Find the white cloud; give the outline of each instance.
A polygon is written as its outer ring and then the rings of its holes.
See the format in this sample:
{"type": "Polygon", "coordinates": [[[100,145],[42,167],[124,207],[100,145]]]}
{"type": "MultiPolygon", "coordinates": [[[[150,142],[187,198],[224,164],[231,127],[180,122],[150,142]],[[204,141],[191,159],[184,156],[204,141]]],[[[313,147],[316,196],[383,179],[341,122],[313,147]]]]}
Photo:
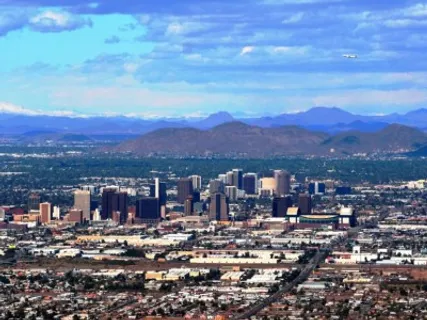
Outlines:
{"type": "Polygon", "coordinates": [[[421,17],[427,16],[427,4],[421,3],[419,3],[415,5],[407,8],[403,11],[406,16],[421,17]]]}
{"type": "Polygon", "coordinates": [[[290,51],[290,47],[278,46],[280,47],[274,47],[273,50],[274,53],[286,53],[290,51]]]}
{"type": "Polygon", "coordinates": [[[303,11],[298,13],[294,14],[287,18],[282,21],[283,24],[293,24],[299,22],[303,19],[304,15],[303,11]]]}
{"type": "Polygon", "coordinates": [[[75,112],[67,110],[45,111],[28,109],[11,103],[5,102],[0,102],[0,113],[13,114],[25,115],[30,116],[39,116],[43,115],[52,116],[56,116],[79,117],[86,117],[86,115],[80,114],[76,114],[75,112]]]}
{"type": "Polygon", "coordinates": [[[427,26],[427,21],[423,20],[407,19],[388,19],[390,20],[385,20],[383,24],[388,27],[393,28],[402,28],[413,27],[418,26],[416,27],[423,26],[427,26]]]}
{"type": "Polygon", "coordinates": [[[40,13],[34,16],[29,19],[29,26],[35,30],[43,32],[57,32],[67,30],[71,30],[83,27],[83,26],[87,25],[91,26],[92,22],[88,19],[78,16],[73,15],[67,12],[63,12],[55,11],[48,10],[40,13]]]}
{"type": "Polygon", "coordinates": [[[135,63],[125,63],[123,67],[125,71],[125,72],[130,73],[135,73],[138,69],[140,66],[139,64],[135,63]]]}
{"type": "Polygon", "coordinates": [[[182,56],[187,60],[197,62],[201,62],[205,63],[209,61],[209,58],[205,57],[198,53],[192,53],[194,54],[189,54],[182,56]]]}
{"type": "Polygon", "coordinates": [[[30,23],[37,25],[40,24],[40,25],[51,26],[65,26],[69,23],[70,19],[69,15],[65,13],[62,13],[50,11],[46,11],[42,13],[41,13],[30,19],[30,23]]]}
{"type": "Polygon", "coordinates": [[[166,32],[166,34],[170,35],[171,34],[180,34],[184,32],[184,26],[182,24],[178,23],[172,23],[168,25],[166,32]]]}
{"type": "Polygon", "coordinates": [[[276,54],[290,54],[301,55],[307,53],[307,52],[310,48],[309,47],[289,46],[276,46],[278,47],[267,48],[268,51],[273,53],[276,54]]]}
{"type": "Polygon", "coordinates": [[[24,108],[25,107],[20,106],[5,102],[0,102],[0,112],[3,113],[19,114],[28,115],[37,115],[38,113],[36,111],[24,108]]]}
{"type": "Polygon", "coordinates": [[[255,49],[255,47],[253,46],[246,46],[244,47],[243,47],[240,53],[241,56],[248,54],[254,51],[255,49]]]}

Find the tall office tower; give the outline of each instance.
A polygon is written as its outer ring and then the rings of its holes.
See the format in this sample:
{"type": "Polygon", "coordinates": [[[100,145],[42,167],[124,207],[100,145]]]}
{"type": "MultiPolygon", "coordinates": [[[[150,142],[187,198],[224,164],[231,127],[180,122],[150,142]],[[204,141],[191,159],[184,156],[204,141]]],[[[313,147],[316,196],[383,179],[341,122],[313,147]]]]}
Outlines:
{"type": "Polygon", "coordinates": [[[157,198],[159,199],[160,205],[166,205],[167,199],[167,190],[166,183],[160,182],[159,178],[155,178],[155,184],[151,185],[150,186],[150,197],[157,198]]]}
{"type": "Polygon", "coordinates": [[[257,194],[257,174],[253,173],[248,173],[243,176],[243,190],[244,190],[246,194],[251,195],[257,194]]]}
{"type": "Polygon", "coordinates": [[[184,204],[185,201],[188,197],[189,196],[193,194],[193,187],[191,179],[187,178],[183,178],[178,181],[178,199],[177,199],[179,203],[184,204]]]}
{"type": "Polygon", "coordinates": [[[103,189],[102,198],[102,207],[101,216],[102,220],[106,220],[112,217],[113,205],[113,198],[116,194],[116,190],[114,189],[109,189],[105,188],[103,189]]]}
{"type": "Polygon", "coordinates": [[[125,223],[127,220],[128,197],[126,192],[118,192],[114,189],[104,189],[102,196],[102,214],[101,216],[103,220],[109,219],[113,219],[113,212],[120,211],[121,223],[125,223]]]}
{"type": "Polygon", "coordinates": [[[290,175],[287,171],[281,170],[275,170],[274,172],[274,176],[276,185],[275,192],[276,197],[283,197],[288,194],[290,193],[290,175]]]}
{"type": "Polygon", "coordinates": [[[227,184],[227,174],[219,174],[218,177],[217,181],[218,180],[222,181],[222,182],[224,185],[227,184]]]}
{"type": "Polygon", "coordinates": [[[83,219],[83,211],[78,209],[74,209],[70,211],[67,216],[69,222],[74,222],[78,224],[82,224],[84,220],[83,219]]]}
{"type": "Polygon", "coordinates": [[[226,173],[226,183],[224,184],[229,185],[234,185],[234,172],[232,171],[230,171],[226,173]]]}
{"type": "Polygon", "coordinates": [[[259,181],[259,183],[258,194],[263,197],[269,197],[273,195],[275,193],[276,183],[275,179],[271,177],[267,177],[265,178],[261,178],[259,181]]]}
{"type": "Polygon", "coordinates": [[[209,186],[209,191],[210,195],[212,195],[216,193],[224,193],[225,189],[224,190],[224,185],[223,181],[219,180],[211,180],[209,186]]]}
{"type": "Polygon", "coordinates": [[[300,194],[299,196],[298,203],[298,207],[302,215],[303,214],[305,215],[313,213],[312,212],[312,199],[310,195],[308,194],[300,194]]]}
{"type": "Polygon", "coordinates": [[[91,195],[90,191],[78,190],[76,190],[74,194],[74,208],[78,209],[83,211],[83,219],[87,221],[90,221],[91,201],[91,195]]]}
{"type": "Polygon", "coordinates": [[[238,190],[236,186],[226,186],[225,189],[225,193],[229,200],[230,201],[237,201],[238,197],[238,190]]]}
{"type": "Polygon", "coordinates": [[[93,211],[98,208],[98,201],[96,200],[92,200],[91,198],[90,205],[90,211],[93,211]]]}
{"type": "Polygon", "coordinates": [[[200,191],[194,191],[192,197],[193,197],[193,201],[194,203],[202,201],[201,200],[200,191]]]}
{"type": "Polygon", "coordinates": [[[142,220],[148,221],[152,222],[159,221],[161,216],[160,213],[160,207],[159,198],[147,197],[141,199],[136,202],[136,217],[142,220]]]}
{"type": "Polygon", "coordinates": [[[292,197],[288,196],[286,197],[276,197],[273,199],[272,210],[272,216],[275,217],[285,217],[288,209],[290,207],[292,207],[292,197]]]}
{"type": "Polygon", "coordinates": [[[40,217],[40,221],[42,224],[46,224],[51,222],[52,211],[52,207],[51,203],[45,202],[46,203],[42,203],[39,205],[40,217]]]}
{"type": "Polygon", "coordinates": [[[57,220],[60,220],[61,215],[60,212],[60,207],[58,206],[54,206],[53,211],[53,218],[57,220]]]}
{"type": "Polygon", "coordinates": [[[193,196],[189,196],[186,200],[184,204],[184,214],[185,216],[189,216],[193,215],[194,209],[194,201],[193,196]]]}
{"type": "Polygon", "coordinates": [[[28,211],[34,210],[38,211],[40,208],[40,195],[37,193],[32,193],[29,195],[28,202],[28,211]]]}
{"type": "Polygon", "coordinates": [[[233,174],[233,184],[237,189],[242,190],[243,188],[243,170],[241,169],[234,169],[232,170],[233,174]]]}
{"type": "Polygon", "coordinates": [[[312,195],[325,194],[326,190],[326,186],[325,183],[314,182],[309,184],[309,194],[312,195]]]}
{"type": "Polygon", "coordinates": [[[128,216],[128,196],[127,192],[120,192],[118,196],[119,201],[118,206],[118,211],[121,213],[120,218],[121,216],[120,223],[122,224],[126,223],[128,216]]]}
{"type": "Polygon", "coordinates": [[[201,190],[202,186],[202,177],[198,175],[192,175],[188,178],[192,181],[193,190],[201,190]]]}
{"type": "Polygon", "coordinates": [[[217,193],[213,195],[212,194],[211,198],[209,214],[209,220],[224,221],[228,221],[229,208],[229,204],[228,199],[225,194],[217,193]]]}

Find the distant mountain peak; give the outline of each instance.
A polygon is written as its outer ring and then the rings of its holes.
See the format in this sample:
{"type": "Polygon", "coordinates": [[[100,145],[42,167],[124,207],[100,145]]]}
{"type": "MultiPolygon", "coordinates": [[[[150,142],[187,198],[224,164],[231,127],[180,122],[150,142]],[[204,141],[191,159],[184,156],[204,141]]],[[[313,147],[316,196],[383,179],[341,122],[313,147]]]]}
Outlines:
{"type": "Polygon", "coordinates": [[[211,130],[241,130],[251,128],[257,128],[256,126],[252,126],[240,121],[232,120],[234,121],[223,123],[212,128],[211,130]]]}
{"type": "Polygon", "coordinates": [[[404,125],[397,123],[394,123],[390,124],[380,131],[381,132],[391,132],[395,133],[400,132],[406,132],[424,134],[422,131],[416,128],[409,126],[404,125]]]}
{"type": "Polygon", "coordinates": [[[353,115],[353,114],[347,111],[337,107],[333,107],[315,106],[317,107],[313,107],[305,112],[306,114],[315,113],[320,113],[318,112],[325,113],[329,113],[340,114],[353,115]]]}
{"type": "Polygon", "coordinates": [[[233,116],[229,113],[225,111],[220,111],[216,113],[214,113],[208,116],[205,120],[219,119],[223,121],[227,121],[228,122],[233,121],[235,120],[233,116]]]}
{"type": "Polygon", "coordinates": [[[235,121],[234,117],[230,114],[229,113],[224,111],[222,111],[212,114],[205,119],[200,121],[193,124],[196,128],[205,129],[209,129],[222,124],[235,121]]]}

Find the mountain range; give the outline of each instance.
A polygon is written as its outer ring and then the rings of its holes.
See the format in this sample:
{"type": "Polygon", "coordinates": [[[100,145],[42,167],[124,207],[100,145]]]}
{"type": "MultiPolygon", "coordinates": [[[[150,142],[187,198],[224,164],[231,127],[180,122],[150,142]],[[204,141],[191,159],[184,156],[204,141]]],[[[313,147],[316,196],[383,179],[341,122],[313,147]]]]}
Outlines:
{"type": "Polygon", "coordinates": [[[418,129],[397,124],[391,124],[376,132],[349,131],[335,134],[313,131],[295,126],[281,126],[265,128],[240,122],[229,122],[207,130],[192,128],[166,128],[145,134],[138,138],[124,142],[114,147],[103,151],[129,153],[141,156],[150,156],[154,155],[161,156],[207,156],[218,155],[222,156],[265,157],[300,155],[334,155],[338,156],[362,153],[399,153],[410,152],[427,146],[427,134],[418,129]]]}
{"type": "Polygon", "coordinates": [[[134,137],[160,129],[171,128],[192,128],[202,130],[208,130],[222,124],[238,121],[253,126],[264,128],[273,128],[285,126],[297,126],[314,131],[319,131],[331,134],[354,130],[365,132],[375,132],[384,128],[390,124],[394,123],[418,128],[427,131],[427,109],[419,109],[403,114],[393,114],[378,116],[357,115],[335,107],[316,107],[304,112],[284,114],[275,116],[251,118],[236,118],[226,112],[219,112],[204,118],[171,118],[145,119],[120,116],[114,117],[68,117],[64,116],[28,115],[4,113],[0,113],[0,128],[2,135],[11,135],[27,137],[35,137],[34,133],[39,131],[41,135],[48,133],[65,134],[84,134],[96,139],[97,136],[113,135],[117,137],[122,136],[123,138],[134,137]]]}

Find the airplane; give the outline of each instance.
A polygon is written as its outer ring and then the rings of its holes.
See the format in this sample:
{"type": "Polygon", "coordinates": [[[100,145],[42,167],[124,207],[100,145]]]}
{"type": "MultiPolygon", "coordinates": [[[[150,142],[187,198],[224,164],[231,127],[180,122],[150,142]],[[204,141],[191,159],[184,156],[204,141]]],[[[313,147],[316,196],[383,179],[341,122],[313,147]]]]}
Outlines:
{"type": "Polygon", "coordinates": [[[358,58],[358,56],[353,54],[344,54],[343,57],[346,58],[350,59],[354,59],[358,58]]]}

